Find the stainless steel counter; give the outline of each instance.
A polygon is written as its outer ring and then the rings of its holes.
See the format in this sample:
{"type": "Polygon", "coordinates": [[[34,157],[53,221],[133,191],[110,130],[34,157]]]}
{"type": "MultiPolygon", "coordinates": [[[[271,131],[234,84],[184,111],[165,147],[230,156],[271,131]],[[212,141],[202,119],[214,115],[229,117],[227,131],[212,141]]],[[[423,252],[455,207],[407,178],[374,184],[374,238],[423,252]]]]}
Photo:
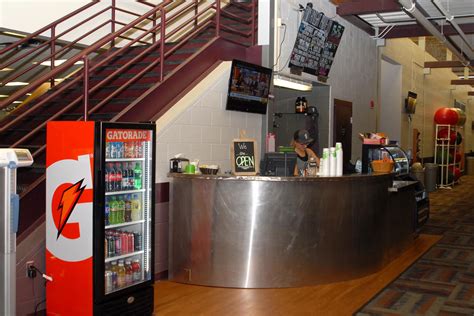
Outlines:
{"type": "Polygon", "coordinates": [[[413,240],[414,205],[408,203],[407,207],[394,207],[390,205],[403,205],[403,200],[413,192],[408,183],[402,194],[387,190],[392,186],[393,176],[389,174],[315,178],[283,177],[186,175],[182,174],[171,174],[170,221],[170,256],[169,277],[175,281],[194,284],[226,287],[257,288],[291,287],[340,281],[360,277],[376,272],[407,248],[413,240]]]}

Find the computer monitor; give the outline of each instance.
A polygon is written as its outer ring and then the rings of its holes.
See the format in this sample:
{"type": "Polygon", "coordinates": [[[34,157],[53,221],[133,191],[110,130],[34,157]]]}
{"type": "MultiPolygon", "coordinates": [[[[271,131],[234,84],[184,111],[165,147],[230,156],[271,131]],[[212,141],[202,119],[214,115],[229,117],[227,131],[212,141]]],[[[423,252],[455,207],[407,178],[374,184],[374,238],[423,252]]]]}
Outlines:
{"type": "Polygon", "coordinates": [[[292,152],[282,153],[277,152],[271,153],[265,153],[261,168],[262,172],[261,174],[265,176],[293,176],[297,157],[296,153],[292,152]]]}

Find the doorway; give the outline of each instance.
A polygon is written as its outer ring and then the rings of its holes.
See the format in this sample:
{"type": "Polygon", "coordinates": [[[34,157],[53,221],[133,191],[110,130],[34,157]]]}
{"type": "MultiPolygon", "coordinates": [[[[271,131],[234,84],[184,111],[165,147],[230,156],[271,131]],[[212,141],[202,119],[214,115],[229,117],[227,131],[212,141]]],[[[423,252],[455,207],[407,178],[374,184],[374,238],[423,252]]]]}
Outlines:
{"type": "Polygon", "coordinates": [[[336,99],[334,99],[334,121],[333,138],[335,142],[341,142],[343,149],[343,166],[347,166],[350,161],[352,152],[352,102],[336,99]]]}

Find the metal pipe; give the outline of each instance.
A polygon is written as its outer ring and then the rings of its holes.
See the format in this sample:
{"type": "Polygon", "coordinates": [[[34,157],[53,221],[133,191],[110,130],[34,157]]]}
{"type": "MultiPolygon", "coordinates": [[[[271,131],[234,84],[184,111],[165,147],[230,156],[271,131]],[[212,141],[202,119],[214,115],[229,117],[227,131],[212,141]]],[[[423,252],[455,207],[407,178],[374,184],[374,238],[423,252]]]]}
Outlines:
{"type": "MultiPolygon", "coordinates": [[[[115,0],[112,0],[111,9],[111,33],[114,33],[115,31],[116,13],[116,4],[115,0]]],[[[111,41],[111,47],[114,47],[115,45],[115,39],[114,37],[111,41]]]]}
{"type": "Polygon", "coordinates": [[[255,22],[256,10],[256,5],[255,1],[252,1],[251,6],[251,11],[252,15],[251,22],[252,30],[251,35],[251,39],[252,45],[255,45],[256,43],[255,28],[256,20],[255,22]]]}
{"type": "Polygon", "coordinates": [[[198,1],[200,0],[195,0],[194,3],[194,12],[195,18],[194,23],[194,27],[197,27],[198,23],[198,17],[197,19],[198,11],[198,7],[199,3],[198,1]]]}
{"type": "Polygon", "coordinates": [[[160,82],[164,81],[163,80],[164,74],[164,62],[165,46],[166,16],[165,8],[161,7],[160,11],[161,17],[161,22],[160,43],[160,82]]]}
{"type": "MultiPolygon", "coordinates": [[[[51,62],[50,69],[53,70],[55,66],[54,64],[55,62],[55,44],[56,46],[55,35],[56,37],[55,30],[56,26],[52,26],[51,29],[51,39],[52,39],[50,47],[51,51],[51,55],[50,62],[51,62]]],[[[55,83],[54,79],[56,78],[53,75],[50,80],[51,87],[54,87],[55,83]]]]}
{"type": "Polygon", "coordinates": [[[220,25],[221,5],[220,0],[217,0],[216,3],[216,37],[220,37],[220,25]]]}
{"type": "Polygon", "coordinates": [[[419,23],[430,33],[443,43],[445,44],[447,48],[451,50],[453,54],[457,56],[466,66],[471,62],[449,41],[447,39],[444,35],[440,33],[436,27],[430,22],[427,19],[416,7],[415,3],[411,0],[397,0],[403,7],[403,9],[410,13],[417,21],[419,23]]]}
{"type": "Polygon", "coordinates": [[[83,70],[84,78],[83,91],[84,111],[84,121],[88,121],[88,106],[89,86],[89,64],[88,66],[89,61],[87,56],[86,54],[83,58],[84,65],[83,70]]]}
{"type": "Polygon", "coordinates": [[[435,5],[445,17],[448,22],[453,26],[467,45],[467,46],[471,51],[471,53],[473,49],[466,35],[456,22],[454,20],[454,16],[452,15],[447,11],[439,0],[432,0],[432,1],[435,5]]]}

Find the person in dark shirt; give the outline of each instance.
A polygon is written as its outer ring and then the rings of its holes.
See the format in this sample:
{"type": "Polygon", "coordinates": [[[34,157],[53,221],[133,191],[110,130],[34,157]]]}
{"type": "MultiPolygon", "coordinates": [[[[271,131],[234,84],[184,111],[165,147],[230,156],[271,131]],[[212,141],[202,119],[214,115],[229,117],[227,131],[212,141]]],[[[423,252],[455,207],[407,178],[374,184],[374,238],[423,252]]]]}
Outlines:
{"type": "Polygon", "coordinates": [[[297,155],[297,162],[295,166],[294,175],[297,176],[301,176],[305,175],[305,171],[307,167],[309,159],[314,157],[318,166],[319,166],[319,158],[312,149],[308,147],[314,140],[306,129],[298,129],[294,134],[292,145],[294,148],[297,155]]]}

